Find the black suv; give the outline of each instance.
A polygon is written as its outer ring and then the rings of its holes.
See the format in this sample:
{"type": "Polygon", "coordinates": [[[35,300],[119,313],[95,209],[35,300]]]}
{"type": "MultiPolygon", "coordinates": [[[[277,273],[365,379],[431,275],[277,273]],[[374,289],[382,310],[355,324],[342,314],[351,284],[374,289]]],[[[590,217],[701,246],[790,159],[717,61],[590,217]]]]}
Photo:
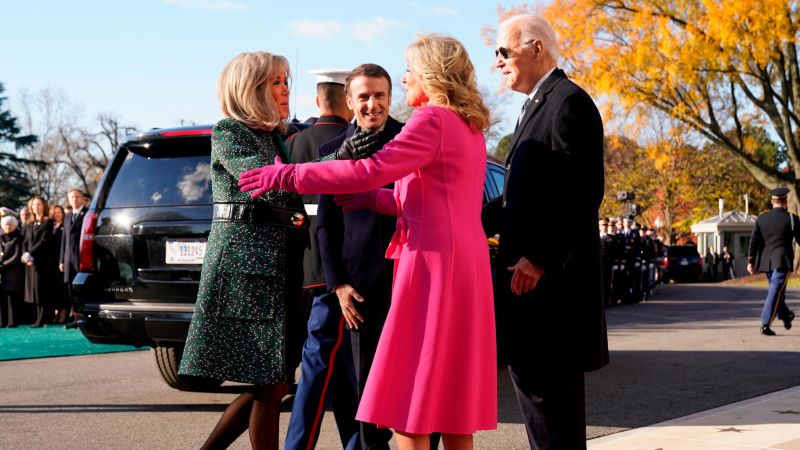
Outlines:
{"type": "MultiPolygon", "coordinates": [[[[211,227],[212,203],[210,180],[210,142],[211,126],[153,130],[130,137],[121,145],[106,169],[83,225],[81,240],[80,271],[73,282],[82,333],[92,342],[152,347],[159,371],[168,385],[181,390],[208,390],[220,385],[221,381],[179,376],[178,369],[196,298],[205,244],[211,227]]],[[[484,193],[485,202],[502,193],[504,171],[502,165],[488,162],[484,193]]],[[[307,294],[320,286],[306,286],[307,294]]]]}
{"type": "Polygon", "coordinates": [[[666,253],[664,259],[664,278],[666,281],[685,282],[697,282],[702,272],[702,259],[695,245],[682,245],[680,246],[671,246],[666,249],[666,253]]]}

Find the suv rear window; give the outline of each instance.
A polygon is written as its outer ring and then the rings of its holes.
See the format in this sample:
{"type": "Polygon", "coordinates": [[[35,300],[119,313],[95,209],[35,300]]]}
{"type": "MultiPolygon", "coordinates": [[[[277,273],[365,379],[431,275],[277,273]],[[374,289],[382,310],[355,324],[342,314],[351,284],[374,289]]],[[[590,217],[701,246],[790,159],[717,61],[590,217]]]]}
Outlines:
{"type": "Polygon", "coordinates": [[[667,249],[668,256],[684,257],[689,256],[698,256],[698,252],[696,246],[672,246],[667,249]]]}
{"type": "Polygon", "coordinates": [[[135,148],[123,148],[119,150],[127,154],[117,156],[124,158],[116,170],[115,179],[122,182],[112,183],[105,204],[106,208],[145,206],[143,207],[206,204],[212,203],[211,187],[210,160],[208,145],[195,149],[166,148],[166,144],[160,144],[158,148],[148,147],[139,151],[135,148]]]}

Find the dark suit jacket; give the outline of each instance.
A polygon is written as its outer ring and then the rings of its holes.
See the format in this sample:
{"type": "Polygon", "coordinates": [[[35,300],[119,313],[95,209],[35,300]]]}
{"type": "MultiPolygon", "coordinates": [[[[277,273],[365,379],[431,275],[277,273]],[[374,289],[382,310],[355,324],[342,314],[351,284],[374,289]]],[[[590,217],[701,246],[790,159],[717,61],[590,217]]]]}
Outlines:
{"type": "MultiPolygon", "coordinates": [[[[370,210],[344,212],[334,203],[332,195],[320,195],[317,226],[316,230],[327,285],[330,290],[342,284],[350,284],[366,299],[364,304],[356,304],[360,314],[365,317],[365,326],[370,324],[370,316],[385,319],[390,304],[393,269],[393,261],[385,259],[385,252],[396,226],[396,218],[379,214],[370,210]]],[[[346,132],[319,148],[320,156],[325,156],[336,150],[344,140],[355,132],[355,128],[351,123],[346,132]]],[[[390,117],[383,131],[385,143],[390,140],[402,130],[403,124],[390,117]]]]}
{"type": "MultiPolygon", "coordinates": [[[[287,145],[292,163],[305,163],[317,159],[318,150],[321,145],[333,139],[347,129],[348,122],[341,117],[323,115],[316,121],[314,125],[287,138],[287,145]]],[[[316,227],[317,215],[313,210],[313,205],[317,203],[318,197],[315,193],[302,196],[304,203],[308,205],[305,209],[309,216],[310,247],[304,253],[304,286],[325,282],[321,263],[317,238],[313,231],[316,227]]]]}
{"type": "Polygon", "coordinates": [[[52,235],[52,221],[48,218],[37,225],[35,223],[27,224],[24,229],[23,252],[29,252],[34,259],[33,266],[25,265],[25,302],[40,305],[53,304],[52,289],[56,276],[57,262],[53,258],[48,243],[52,235]]]}
{"type": "Polygon", "coordinates": [[[11,292],[22,292],[24,288],[24,282],[25,270],[22,261],[21,263],[23,234],[17,229],[9,234],[0,235],[0,291],[11,292]]]}
{"type": "Polygon", "coordinates": [[[603,295],[600,246],[597,224],[598,210],[604,194],[603,127],[599,112],[587,93],[568,79],[562,70],[556,69],[542,84],[514,133],[506,166],[505,188],[502,199],[487,206],[486,216],[503,218],[499,223],[501,235],[498,258],[500,263],[497,279],[498,315],[502,355],[506,354],[511,364],[557,364],[561,367],[570,366],[587,371],[601,368],[609,361],[603,295]],[[503,268],[513,266],[523,256],[544,270],[544,276],[533,291],[520,297],[510,291],[510,273],[503,268]],[[560,231],[555,237],[552,230],[560,231]]]}
{"type": "Polygon", "coordinates": [[[754,265],[759,272],[768,272],[776,270],[788,272],[792,270],[794,257],[792,239],[800,243],[800,218],[794,214],[790,214],[785,208],[775,207],[758,217],[751,235],[748,257],[750,263],[754,265]]]}
{"type": "Polygon", "coordinates": [[[80,237],[83,222],[87,209],[85,206],[74,219],[72,214],[66,215],[64,219],[63,230],[60,247],[59,262],[64,265],[63,280],[64,283],[70,283],[78,272],[79,268],[80,254],[79,255],[80,237]]]}

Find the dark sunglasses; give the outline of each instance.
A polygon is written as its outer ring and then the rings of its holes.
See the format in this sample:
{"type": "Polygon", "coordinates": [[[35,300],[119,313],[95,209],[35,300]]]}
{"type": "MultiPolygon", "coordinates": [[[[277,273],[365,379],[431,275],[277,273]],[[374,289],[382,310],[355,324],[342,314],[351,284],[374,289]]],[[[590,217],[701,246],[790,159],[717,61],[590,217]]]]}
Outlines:
{"type": "Polygon", "coordinates": [[[528,41],[511,48],[500,47],[495,50],[495,57],[497,58],[499,54],[504,59],[508,59],[513,54],[513,50],[524,45],[530,44],[537,39],[533,39],[528,41]]]}

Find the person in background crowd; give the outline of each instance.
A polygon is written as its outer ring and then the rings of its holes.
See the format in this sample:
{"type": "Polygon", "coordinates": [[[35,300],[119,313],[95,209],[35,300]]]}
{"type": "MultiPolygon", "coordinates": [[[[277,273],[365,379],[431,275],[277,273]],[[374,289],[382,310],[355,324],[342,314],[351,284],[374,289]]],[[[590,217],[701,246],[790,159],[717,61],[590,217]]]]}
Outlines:
{"type": "MultiPolygon", "coordinates": [[[[59,259],[59,270],[63,273],[62,280],[66,285],[68,298],[70,300],[69,305],[71,308],[72,302],[70,284],[79,271],[79,266],[80,256],[79,252],[80,242],[80,237],[83,221],[86,214],[86,197],[83,192],[76,188],[70,188],[67,194],[68,201],[71,212],[67,214],[64,220],[64,230],[60,246],[59,259]]],[[[65,325],[65,328],[73,328],[77,327],[77,323],[73,320],[65,325]]]]}
{"type": "Polygon", "coordinates": [[[24,228],[24,236],[22,262],[26,264],[25,273],[25,302],[34,305],[36,310],[36,318],[32,327],[41,327],[50,320],[50,315],[52,304],[54,280],[51,271],[54,261],[50,260],[50,254],[48,244],[53,228],[52,222],[49,218],[49,208],[47,202],[41,197],[37,196],[28,201],[28,209],[33,213],[33,220],[24,228]]]}
{"type": "Polygon", "coordinates": [[[52,323],[61,324],[65,323],[70,304],[65,285],[60,282],[62,277],[60,269],[60,258],[61,248],[64,231],[65,212],[63,207],[59,205],[55,205],[50,209],[50,214],[52,221],[52,234],[48,240],[47,246],[49,253],[48,259],[53,270],[52,302],[55,309],[52,323]]]}
{"type": "Polygon", "coordinates": [[[735,278],[734,263],[734,256],[729,250],[727,246],[723,246],[722,252],[720,256],[722,262],[723,276],[726,280],[735,278]]]}
{"type": "Polygon", "coordinates": [[[719,255],[712,246],[708,248],[705,258],[706,267],[707,275],[709,281],[714,282],[718,281],[719,265],[719,255]]]}
{"type": "Polygon", "coordinates": [[[25,266],[21,261],[23,237],[19,228],[19,221],[13,215],[4,215],[0,221],[0,228],[3,232],[0,236],[0,327],[12,328],[17,326],[20,319],[24,286],[25,266]]]}
{"type": "Polygon", "coordinates": [[[24,236],[24,231],[27,225],[33,221],[33,217],[28,207],[26,205],[20,209],[19,214],[19,219],[20,223],[19,227],[24,236]]]}

